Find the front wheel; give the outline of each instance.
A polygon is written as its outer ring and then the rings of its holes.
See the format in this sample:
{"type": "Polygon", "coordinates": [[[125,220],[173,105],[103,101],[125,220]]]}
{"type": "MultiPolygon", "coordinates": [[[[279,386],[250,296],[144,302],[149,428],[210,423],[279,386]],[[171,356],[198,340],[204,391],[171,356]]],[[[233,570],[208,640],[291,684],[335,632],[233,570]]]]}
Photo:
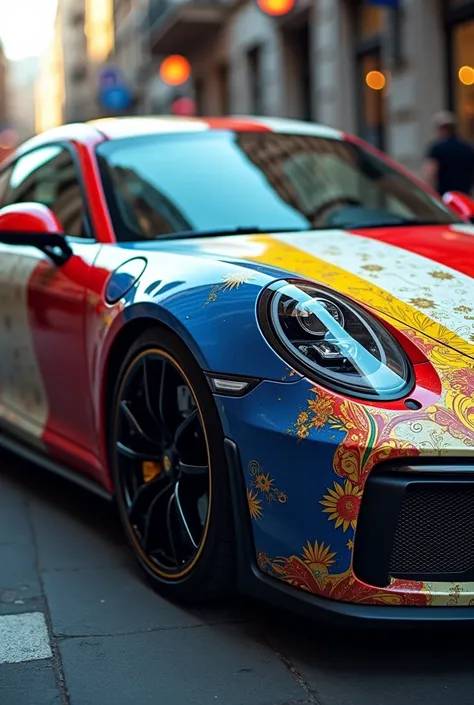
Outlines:
{"type": "Polygon", "coordinates": [[[154,587],[165,596],[182,602],[195,603],[220,596],[231,588],[233,581],[233,527],[228,478],[221,425],[213,397],[203,374],[195,360],[179,338],[167,330],[156,329],[144,333],[132,346],[122,366],[116,385],[111,412],[110,458],[119,512],[128,538],[137,559],[154,587]]]}

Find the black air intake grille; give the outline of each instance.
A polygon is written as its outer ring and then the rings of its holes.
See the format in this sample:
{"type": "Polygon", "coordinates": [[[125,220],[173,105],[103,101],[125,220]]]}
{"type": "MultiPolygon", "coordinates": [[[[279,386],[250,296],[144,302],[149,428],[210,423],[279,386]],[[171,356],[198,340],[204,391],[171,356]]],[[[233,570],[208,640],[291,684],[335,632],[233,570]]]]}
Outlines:
{"type": "Polygon", "coordinates": [[[474,485],[434,484],[427,483],[407,486],[399,515],[390,564],[390,574],[396,577],[416,574],[435,575],[463,573],[474,567],[474,485]]]}

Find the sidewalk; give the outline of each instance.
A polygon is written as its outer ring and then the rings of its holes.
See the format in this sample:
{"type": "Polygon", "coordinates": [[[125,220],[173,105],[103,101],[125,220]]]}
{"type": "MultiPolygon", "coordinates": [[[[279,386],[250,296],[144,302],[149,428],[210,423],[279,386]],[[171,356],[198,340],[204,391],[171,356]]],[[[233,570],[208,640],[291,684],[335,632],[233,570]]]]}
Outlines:
{"type": "Polygon", "coordinates": [[[243,602],[215,609],[185,610],[161,599],[140,579],[112,507],[88,493],[35,467],[0,453],[0,705],[253,705],[466,705],[472,705],[474,688],[474,641],[440,631],[417,638],[416,631],[398,635],[386,630],[369,636],[350,631],[335,631],[328,626],[296,621],[291,615],[243,602]]]}

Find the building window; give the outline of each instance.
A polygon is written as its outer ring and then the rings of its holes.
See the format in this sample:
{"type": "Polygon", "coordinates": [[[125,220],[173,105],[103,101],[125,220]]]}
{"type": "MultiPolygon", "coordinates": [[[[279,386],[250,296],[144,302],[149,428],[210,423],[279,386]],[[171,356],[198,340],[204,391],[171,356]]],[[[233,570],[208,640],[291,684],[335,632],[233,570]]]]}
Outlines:
{"type": "Polygon", "coordinates": [[[458,116],[460,134],[466,138],[474,141],[474,19],[454,27],[453,36],[454,104],[454,110],[458,116]]]}
{"type": "Polygon", "coordinates": [[[357,15],[357,33],[359,38],[372,38],[378,36],[382,33],[384,25],[384,18],[383,9],[380,7],[364,4],[359,4],[357,15]]]}
{"type": "Polygon", "coordinates": [[[386,141],[386,76],[383,69],[382,58],[382,44],[384,36],[385,20],[385,9],[369,5],[362,1],[355,6],[356,51],[357,82],[359,97],[359,103],[358,130],[362,138],[377,148],[384,150],[386,141]]]}
{"type": "Polygon", "coordinates": [[[311,35],[311,24],[306,13],[301,16],[299,23],[287,25],[282,28],[282,35],[285,51],[285,78],[287,85],[287,104],[291,102],[292,116],[308,121],[312,120],[312,96],[313,88],[312,84],[311,35]]]}
{"type": "Polygon", "coordinates": [[[71,15],[71,25],[75,26],[79,26],[79,25],[83,26],[85,23],[85,12],[81,10],[82,11],[74,11],[71,15]]]}
{"type": "Polygon", "coordinates": [[[255,46],[247,52],[250,98],[250,110],[253,114],[260,115],[264,114],[264,111],[262,97],[262,85],[261,81],[262,71],[262,50],[261,46],[255,46]]]}
{"type": "Polygon", "coordinates": [[[196,112],[196,116],[202,116],[205,114],[204,107],[204,82],[202,78],[196,78],[194,82],[194,97],[196,112]]]}
{"type": "Polygon", "coordinates": [[[221,115],[225,116],[229,114],[230,101],[229,86],[229,69],[227,64],[223,64],[218,67],[217,74],[219,101],[219,110],[221,115]]]}
{"type": "Polygon", "coordinates": [[[79,83],[83,82],[87,79],[88,75],[87,64],[77,64],[72,67],[70,75],[70,80],[74,83],[79,83]]]}
{"type": "Polygon", "coordinates": [[[474,142],[474,2],[470,0],[446,0],[445,6],[449,40],[448,45],[450,70],[449,85],[450,107],[456,113],[460,135],[466,139],[474,142]]]}

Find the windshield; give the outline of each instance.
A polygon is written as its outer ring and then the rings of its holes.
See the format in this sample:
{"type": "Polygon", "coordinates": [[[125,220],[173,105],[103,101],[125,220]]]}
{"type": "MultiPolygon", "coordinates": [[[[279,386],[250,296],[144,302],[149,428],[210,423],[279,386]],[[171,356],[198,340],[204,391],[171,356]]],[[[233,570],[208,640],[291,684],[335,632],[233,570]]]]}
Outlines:
{"type": "Polygon", "coordinates": [[[151,239],[173,233],[186,235],[243,231],[275,232],[280,230],[303,230],[334,228],[358,228],[408,224],[447,224],[461,222],[442,203],[405,176],[357,145],[336,139],[265,132],[208,131],[203,133],[141,136],[104,142],[97,149],[103,182],[117,238],[123,241],[151,239]]]}

